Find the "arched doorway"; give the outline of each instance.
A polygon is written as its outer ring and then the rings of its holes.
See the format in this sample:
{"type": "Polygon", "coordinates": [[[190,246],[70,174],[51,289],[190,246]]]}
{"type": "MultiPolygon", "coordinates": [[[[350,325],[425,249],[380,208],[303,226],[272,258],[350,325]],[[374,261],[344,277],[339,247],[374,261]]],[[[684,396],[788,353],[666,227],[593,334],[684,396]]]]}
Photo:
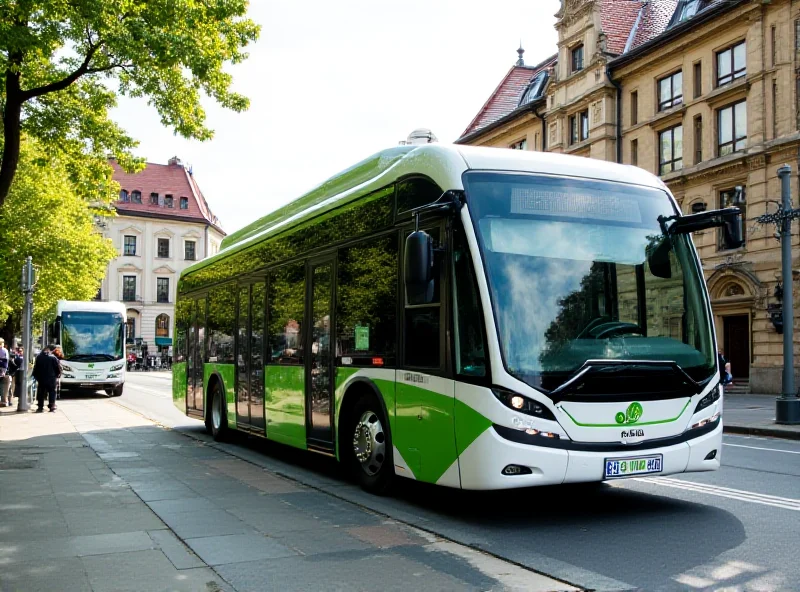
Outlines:
{"type": "Polygon", "coordinates": [[[162,356],[163,363],[166,363],[166,358],[171,354],[172,342],[170,328],[170,317],[165,312],[157,316],[155,320],[155,345],[156,343],[158,353],[162,356]]]}
{"type": "Polygon", "coordinates": [[[755,277],[743,270],[727,268],[714,273],[709,279],[708,283],[716,325],[718,346],[730,363],[735,384],[746,386],[750,377],[753,356],[752,347],[752,324],[754,316],[755,301],[761,284],[755,277]]]}

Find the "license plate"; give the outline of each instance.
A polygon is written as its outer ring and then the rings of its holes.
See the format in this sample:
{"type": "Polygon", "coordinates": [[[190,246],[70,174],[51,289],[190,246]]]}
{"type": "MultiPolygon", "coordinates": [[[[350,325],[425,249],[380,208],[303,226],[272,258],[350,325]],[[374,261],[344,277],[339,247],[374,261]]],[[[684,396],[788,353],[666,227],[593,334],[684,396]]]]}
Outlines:
{"type": "Polygon", "coordinates": [[[99,374],[87,374],[86,376],[85,374],[85,379],[89,380],[98,378],[99,374]]]}
{"type": "Polygon", "coordinates": [[[604,479],[622,478],[637,475],[654,473],[658,473],[662,471],[663,461],[663,454],[649,456],[613,459],[605,459],[604,479]]]}

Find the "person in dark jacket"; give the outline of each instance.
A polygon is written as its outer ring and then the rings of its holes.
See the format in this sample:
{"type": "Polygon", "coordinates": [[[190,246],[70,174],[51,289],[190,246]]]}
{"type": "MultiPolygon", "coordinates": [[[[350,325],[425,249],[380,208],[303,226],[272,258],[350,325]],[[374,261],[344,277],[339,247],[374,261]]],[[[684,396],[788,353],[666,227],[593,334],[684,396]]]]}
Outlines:
{"type": "Polygon", "coordinates": [[[49,408],[51,412],[57,411],[55,402],[56,394],[56,383],[61,374],[61,367],[59,361],[51,352],[55,351],[56,346],[51,345],[40,353],[36,358],[33,370],[33,378],[35,378],[38,384],[37,391],[37,399],[38,407],[36,413],[43,413],[45,392],[48,396],[49,408]]]}

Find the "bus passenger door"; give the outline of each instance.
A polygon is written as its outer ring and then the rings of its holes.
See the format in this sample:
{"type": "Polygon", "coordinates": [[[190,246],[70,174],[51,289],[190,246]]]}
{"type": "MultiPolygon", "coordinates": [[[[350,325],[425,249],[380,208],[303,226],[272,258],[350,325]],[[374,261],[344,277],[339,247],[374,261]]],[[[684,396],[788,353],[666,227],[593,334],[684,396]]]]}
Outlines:
{"type": "Polygon", "coordinates": [[[331,348],[331,341],[333,309],[333,292],[334,260],[330,257],[325,260],[313,261],[309,266],[308,275],[308,322],[306,323],[308,334],[306,341],[309,345],[306,360],[306,391],[307,435],[308,445],[333,452],[333,360],[331,348]]]}
{"type": "MultiPolygon", "coordinates": [[[[402,367],[396,371],[396,432],[393,436],[396,450],[394,461],[397,473],[427,482],[460,487],[454,429],[455,383],[448,375],[446,351],[447,336],[445,307],[447,290],[445,257],[439,256],[427,297],[406,293],[404,282],[400,283],[404,291],[403,324],[403,346],[402,367]]],[[[443,246],[440,239],[444,232],[443,223],[424,229],[433,237],[435,246],[443,246]]]]}
{"type": "Polygon", "coordinates": [[[236,375],[237,425],[247,428],[250,427],[249,369],[250,365],[249,339],[248,330],[250,314],[250,285],[238,288],[238,311],[236,337],[236,375]]]}
{"type": "Polygon", "coordinates": [[[187,408],[188,412],[195,415],[203,413],[203,371],[205,348],[205,333],[206,299],[205,297],[193,301],[191,317],[188,334],[187,377],[188,388],[187,401],[187,408]]]}

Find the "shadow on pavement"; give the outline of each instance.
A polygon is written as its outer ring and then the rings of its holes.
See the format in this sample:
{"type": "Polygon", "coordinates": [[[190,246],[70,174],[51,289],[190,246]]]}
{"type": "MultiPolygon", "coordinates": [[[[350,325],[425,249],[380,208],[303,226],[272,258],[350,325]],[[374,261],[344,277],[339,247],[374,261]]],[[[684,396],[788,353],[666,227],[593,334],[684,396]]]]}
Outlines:
{"type": "MultiPolygon", "coordinates": [[[[265,466],[313,487],[332,490],[335,495],[398,519],[575,583],[587,585],[568,570],[573,565],[581,572],[592,572],[647,590],[686,590],[675,579],[699,566],[719,564],[721,555],[740,546],[746,539],[745,527],[734,514],[714,506],[597,483],[485,492],[463,491],[398,479],[390,497],[377,497],[362,492],[334,460],[241,434],[232,434],[227,443],[259,453],[265,466]],[[554,560],[550,566],[541,563],[546,557],[554,560]]],[[[193,436],[211,440],[197,429],[193,436]]],[[[707,590],[701,586],[692,589],[707,590]]]]}

